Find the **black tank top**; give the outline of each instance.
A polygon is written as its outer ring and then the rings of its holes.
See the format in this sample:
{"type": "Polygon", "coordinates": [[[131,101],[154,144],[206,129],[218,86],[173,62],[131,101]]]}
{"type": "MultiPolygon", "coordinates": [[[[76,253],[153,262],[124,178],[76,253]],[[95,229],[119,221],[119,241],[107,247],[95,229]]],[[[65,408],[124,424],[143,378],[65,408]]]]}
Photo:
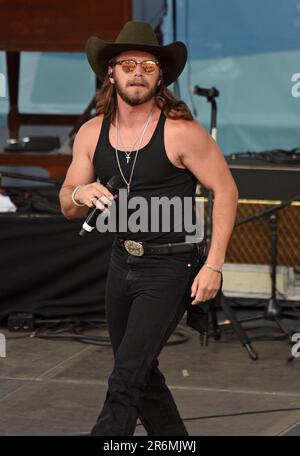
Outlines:
{"type": "MultiPolygon", "coordinates": [[[[134,209],[127,208],[128,217],[126,223],[127,231],[119,231],[119,218],[117,214],[117,230],[116,234],[118,238],[159,243],[170,242],[184,242],[186,235],[192,236],[195,232],[190,233],[186,230],[184,222],[178,223],[178,217],[174,217],[174,207],[170,203],[170,223],[168,227],[163,227],[159,216],[158,226],[151,228],[151,218],[150,201],[151,197],[166,197],[170,199],[174,197],[180,198],[182,207],[181,216],[183,216],[184,198],[188,196],[193,208],[191,223],[195,224],[195,194],[197,179],[189,170],[177,167],[168,159],[164,144],[164,127],[166,118],[162,111],[154,132],[149,142],[139,150],[134,169],[128,199],[128,205],[131,199],[137,196],[141,196],[146,199],[149,204],[148,216],[149,226],[148,232],[139,231],[135,232],[130,231],[127,222],[132,213],[138,210],[139,205],[134,209]]],[[[112,176],[116,174],[120,175],[115,150],[110,143],[109,136],[110,119],[104,117],[93,159],[93,163],[96,175],[101,184],[105,185],[112,176]]],[[[118,151],[119,162],[123,173],[128,182],[136,153],[136,151],[131,153],[128,165],[124,151],[118,151]]],[[[119,215],[118,200],[116,211],[119,215]]]]}

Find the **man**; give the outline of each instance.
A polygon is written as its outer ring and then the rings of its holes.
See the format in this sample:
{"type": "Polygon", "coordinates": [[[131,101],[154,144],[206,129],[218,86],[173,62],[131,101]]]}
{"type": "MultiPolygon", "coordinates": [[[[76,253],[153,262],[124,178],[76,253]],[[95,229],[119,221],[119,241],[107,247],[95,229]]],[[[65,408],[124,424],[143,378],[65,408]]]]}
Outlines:
{"type": "Polygon", "coordinates": [[[121,174],[131,197],[142,196],[148,202],[155,197],[165,197],[170,200],[175,196],[182,200],[194,196],[197,180],[214,193],[213,228],[210,248],[204,265],[199,243],[186,242],[186,229],[176,230],[178,219],[172,221],[168,232],[162,229],[143,231],[132,230],[118,231],[113,245],[106,285],[106,317],[114,354],[114,368],[109,378],[106,399],[91,435],[133,435],[138,416],[149,435],[188,435],[173,398],[158,367],[158,355],[182,317],[188,305],[198,305],[216,296],[221,284],[221,271],[235,219],[238,195],[236,186],[223,156],[217,145],[207,132],[192,116],[186,104],[176,99],[166,87],[177,79],[184,67],[187,55],[185,45],[180,42],[159,46],[153,30],[147,23],[133,21],[126,24],[113,44],[94,37],[88,39],[86,49],[89,63],[103,84],[97,98],[97,116],[85,123],[80,129],[74,141],[73,159],[60,193],[61,209],[66,218],[72,219],[86,216],[90,207],[96,206],[102,210],[115,204],[113,195],[105,185],[113,174],[121,174]]]}

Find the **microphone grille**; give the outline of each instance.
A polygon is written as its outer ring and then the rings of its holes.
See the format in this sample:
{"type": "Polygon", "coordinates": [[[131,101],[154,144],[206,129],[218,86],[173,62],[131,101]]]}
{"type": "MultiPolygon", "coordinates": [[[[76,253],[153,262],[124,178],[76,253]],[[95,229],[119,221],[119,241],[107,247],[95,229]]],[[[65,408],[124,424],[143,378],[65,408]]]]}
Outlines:
{"type": "Polygon", "coordinates": [[[113,175],[108,181],[106,185],[109,189],[110,191],[115,190],[117,190],[121,188],[126,188],[126,186],[122,177],[120,176],[122,175],[113,175]]]}

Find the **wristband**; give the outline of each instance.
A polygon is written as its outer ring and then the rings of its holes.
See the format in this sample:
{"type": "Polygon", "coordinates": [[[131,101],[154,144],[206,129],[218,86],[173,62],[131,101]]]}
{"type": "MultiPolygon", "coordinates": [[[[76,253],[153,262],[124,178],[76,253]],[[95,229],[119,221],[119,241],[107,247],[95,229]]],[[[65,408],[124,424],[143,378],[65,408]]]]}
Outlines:
{"type": "Polygon", "coordinates": [[[206,267],[214,271],[222,274],[222,269],[217,268],[211,265],[210,265],[206,260],[204,264],[206,265],[206,267]]]}
{"type": "Polygon", "coordinates": [[[74,204],[75,205],[78,207],[82,207],[86,205],[83,203],[78,203],[75,199],[75,195],[77,191],[82,185],[78,185],[73,191],[71,197],[74,204]]]}

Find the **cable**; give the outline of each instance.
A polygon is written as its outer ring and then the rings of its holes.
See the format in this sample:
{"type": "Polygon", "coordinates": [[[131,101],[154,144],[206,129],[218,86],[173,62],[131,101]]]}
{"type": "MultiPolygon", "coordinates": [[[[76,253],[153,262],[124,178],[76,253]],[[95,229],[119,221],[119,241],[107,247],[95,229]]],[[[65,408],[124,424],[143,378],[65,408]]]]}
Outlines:
{"type": "MultiPolygon", "coordinates": [[[[85,335],[81,333],[91,326],[99,329],[103,329],[103,324],[102,327],[96,324],[92,321],[82,321],[78,320],[74,321],[70,320],[68,325],[60,325],[67,322],[63,320],[52,320],[51,324],[46,324],[46,328],[40,328],[30,337],[53,340],[73,340],[81,343],[104,346],[111,346],[110,338],[109,336],[85,335]],[[71,334],[62,334],[67,332],[71,334]]],[[[165,345],[176,345],[186,343],[190,338],[186,331],[177,328],[172,334],[172,339],[168,341],[165,345]]]]}
{"type": "Polygon", "coordinates": [[[192,85],[191,76],[191,56],[189,42],[189,35],[188,31],[189,21],[189,0],[185,0],[185,41],[187,46],[188,52],[189,57],[187,63],[187,72],[188,92],[193,112],[194,116],[197,116],[197,110],[191,92],[192,85]]]}
{"type": "Polygon", "coordinates": [[[59,340],[71,340],[92,345],[111,346],[111,344],[109,340],[106,341],[105,338],[101,338],[96,336],[91,336],[69,335],[62,335],[47,333],[49,334],[42,335],[44,334],[38,334],[35,336],[36,338],[52,340],[54,339],[59,340]]]}
{"type": "MultiPolygon", "coordinates": [[[[173,34],[173,42],[176,42],[177,40],[177,2],[176,0],[172,0],[172,14],[173,34]]],[[[176,96],[176,97],[180,99],[180,88],[178,78],[174,83],[173,88],[174,86],[174,93],[176,96]]]]}
{"type": "Polygon", "coordinates": [[[99,345],[106,346],[111,344],[109,336],[97,336],[93,335],[87,336],[81,333],[85,330],[90,327],[94,328],[103,329],[104,324],[100,325],[95,322],[88,320],[70,319],[69,321],[63,320],[53,320],[50,324],[46,322],[46,328],[41,328],[35,332],[34,337],[44,339],[52,339],[60,340],[58,339],[72,340],[77,341],[83,343],[89,343],[93,345],[99,345]],[[68,332],[69,332],[74,334],[62,334],[68,332]]]}
{"type": "MultiPolygon", "coordinates": [[[[274,335],[274,336],[259,335],[255,336],[251,336],[251,340],[262,341],[275,341],[286,340],[286,335],[281,333],[283,332],[276,326],[273,326],[273,323],[277,323],[276,322],[271,320],[266,320],[271,323],[272,323],[272,325],[250,326],[245,327],[246,332],[265,329],[280,331],[280,335],[278,336],[274,335]]],[[[228,338],[229,334],[229,332],[233,334],[234,334],[234,332],[231,324],[225,324],[227,325],[222,325],[222,333],[225,333],[228,338]]],[[[219,342],[224,343],[228,343],[233,341],[231,340],[235,340],[235,337],[228,340],[220,339],[218,339],[218,344],[219,342]]],[[[214,332],[209,331],[209,336],[208,334],[209,339],[213,338],[214,340],[214,332]]],[[[243,321],[239,322],[243,323],[243,321]]]]}
{"type": "MultiPolygon", "coordinates": [[[[300,411],[300,408],[296,407],[297,408],[285,408],[279,409],[261,410],[244,412],[240,412],[227,414],[214,415],[200,416],[186,418],[182,418],[182,422],[193,421],[222,418],[227,418],[239,416],[245,416],[262,414],[275,413],[289,412],[294,411],[300,411]]],[[[82,433],[77,435],[78,436],[87,436],[91,434],[89,433],[82,433]]],[[[137,422],[136,427],[140,426],[144,426],[143,425],[142,423],[138,423],[137,422]]]]}
{"type": "MultiPolygon", "coordinates": [[[[111,346],[110,336],[88,335],[82,333],[86,330],[97,329],[106,329],[107,325],[104,319],[90,319],[83,320],[76,317],[71,318],[43,320],[39,319],[35,321],[42,326],[35,331],[27,335],[7,337],[7,339],[23,339],[36,337],[37,338],[53,340],[73,340],[81,343],[104,346],[111,346]]],[[[172,335],[172,339],[169,339],[166,345],[176,345],[185,343],[195,334],[195,330],[189,330],[189,328],[180,323],[172,335]]],[[[283,340],[287,336],[263,336],[259,335],[251,337],[254,340],[262,340],[266,341],[283,340]]],[[[266,325],[264,326],[252,326],[246,327],[246,331],[253,331],[265,328],[272,330],[277,329],[277,327],[266,325]]],[[[227,337],[229,331],[233,332],[232,324],[222,325],[222,332],[227,333],[227,337]]],[[[210,331],[209,338],[213,337],[214,333],[210,331]]],[[[223,339],[221,342],[231,342],[223,339]]],[[[292,330],[295,332],[297,324],[292,330]]],[[[276,323],[271,320],[270,323],[276,323]]],[[[211,320],[209,323],[211,327],[211,320]]]]}

